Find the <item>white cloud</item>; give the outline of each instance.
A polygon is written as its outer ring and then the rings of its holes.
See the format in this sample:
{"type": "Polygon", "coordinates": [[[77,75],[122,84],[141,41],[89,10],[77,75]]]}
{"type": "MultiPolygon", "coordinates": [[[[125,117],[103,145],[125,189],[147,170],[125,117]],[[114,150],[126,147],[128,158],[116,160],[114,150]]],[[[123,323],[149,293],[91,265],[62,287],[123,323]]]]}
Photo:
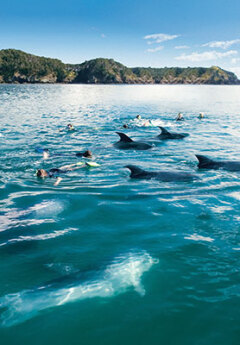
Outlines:
{"type": "Polygon", "coordinates": [[[234,39],[236,40],[222,41],[215,41],[209,42],[205,44],[201,45],[204,47],[217,48],[226,49],[235,44],[239,44],[240,43],[240,39],[234,39]]]}
{"type": "Polygon", "coordinates": [[[182,45],[180,46],[175,46],[175,49],[186,49],[190,48],[190,47],[186,45],[182,45]]]}
{"type": "Polygon", "coordinates": [[[240,62],[240,58],[232,58],[231,61],[232,64],[236,64],[236,63],[240,62]]]}
{"type": "Polygon", "coordinates": [[[184,54],[181,55],[177,57],[174,58],[177,60],[187,61],[196,62],[205,61],[221,59],[222,58],[227,57],[238,54],[239,53],[235,50],[231,50],[226,52],[221,53],[216,51],[207,51],[202,53],[194,52],[188,55],[184,54]]]}
{"type": "Polygon", "coordinates": [[[179,37],[181,35],[172,35],[160,33],[156,34],[153,34],[144,36],[143,39],[148,40],[150,40],[146,43],[150,44],[155,43],[161,43],[167,41],[172,40],[179,37]]]}
{"type": "Polygon", "coordinates": [[[147,49],[147,53],[148,52],[152,53],[157,52],[163,49],[165,47],[161,46],[158,46],[158,47],[150,49],[147,49]]]}

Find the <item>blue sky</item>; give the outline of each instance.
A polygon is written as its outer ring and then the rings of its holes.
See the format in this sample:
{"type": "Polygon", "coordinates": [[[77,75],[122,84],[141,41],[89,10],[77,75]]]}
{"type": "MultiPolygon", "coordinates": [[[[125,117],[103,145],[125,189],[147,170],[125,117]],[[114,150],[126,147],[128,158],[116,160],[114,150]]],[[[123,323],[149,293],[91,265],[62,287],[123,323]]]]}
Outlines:
{"type": "Polygon", "coordinates": [[[210,66],[215,65],[232,70],[240,76],[240,0],[234,0],[130,0],[60,0],[56,1],[46,0],[37,1],[29,0],[10,0],[1,3],[0,16],[0,49],[11,48],[20,49],[34,54],[58,58],[65,62],[80,63],[86,60],[98,57],[112,58],[128,66],[150,66],[154,67],[175,66],[210,66]]]}

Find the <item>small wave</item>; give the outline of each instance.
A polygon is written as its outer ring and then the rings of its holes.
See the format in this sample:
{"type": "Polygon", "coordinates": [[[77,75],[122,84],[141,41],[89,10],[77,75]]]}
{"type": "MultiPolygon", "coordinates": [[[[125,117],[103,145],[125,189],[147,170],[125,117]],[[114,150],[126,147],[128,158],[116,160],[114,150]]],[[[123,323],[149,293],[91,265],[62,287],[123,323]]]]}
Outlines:
{"type": "Polygon", "coordinates": [[[195,241],[200,241],[213,242],[214,240],[213,238],[209,237],[202,236],[197,234],[193,234],[189,236],[185,236],[184,239],[187,239],[195,241]]]}
{"type": "Polygon", "coordinates": [[[48,221],[56,216],[63,211],[65,207],[64,203],[57,200],[47,200],[49,201],[44,201],[35,205],[24,210],[18,209],[17,208],[8,210],[4,215],[0,215],[0,231],[5,231],[10,227],[25,226],[36,225],[44,223],[48,218],[48,221]],[[39,219],[21,219],[22,217],[26,217],[32,214],[39,219]]]}
{"type": "Polygon", "coordinates": [[[228,206],[215,206],[211,207],[208,207],[215,213],[221,214],[226,212],[227,211],[232,211],[233,209],[232,207],[228,206]]]}
{"type": "Polygon", "coordinates": [[[1,326],[8,327],[23,322],[35,316],[41,311],[46,309],[89,298],[101,297],[105,298],[114,296],[125,292],[131,287],[142,296],[146,293],[141,283],[141,278],[144,272],[148,271],[154,264],[158,263],[158,260],[154,259],[146,252],[136,254],[130,253],[128,255],[116,258],[113,263],[106,268],[102,274],[102,278],[98,280],[88,281],[84,283],[71,286],[64,287],[60,289],[56,289],[52,286],[49,288],[42,287],[32,290],[26,290],[16,293],[3,296],[0,300],[0,307],[5,309],[1,316],[1,326]]]}
{"type": "Polygon", "coordinates": [[[9,241],[0,244],[0,247],[8,244],[26,241],[36,241],[52,239],[57,237],[62,236],[70,232],[78,230],[77,228],[68,228],[64,230],[56,230],[51,233],[41,234],[33,236],[20,236],[16,238],[8,240],[9,241]]]}

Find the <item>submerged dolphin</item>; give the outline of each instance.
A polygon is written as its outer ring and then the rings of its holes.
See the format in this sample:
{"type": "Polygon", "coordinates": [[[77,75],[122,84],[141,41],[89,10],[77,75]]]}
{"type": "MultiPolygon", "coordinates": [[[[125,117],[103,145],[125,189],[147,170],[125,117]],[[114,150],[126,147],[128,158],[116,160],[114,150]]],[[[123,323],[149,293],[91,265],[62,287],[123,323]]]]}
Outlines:
{"type": "Polygon", "coordinates": [[[161,131],[161,133],[156,137],[161,140],[174,139],[182,139],[190,135],[187,133],[177,133],[173,132],[171,133],[168,131],[163,127],[159,126],[159,127],[161,131]]]}
{"type": "Polygon", "coordinates": [[[141,150],[146,150],[152,148],[152,145],[149,144],[141,141],[134,141],[129,137],[125,134],[120,132],[115,132],[119,135],[120,139],[118,142],[114,143],[114,146],[118,148],[119,149],[123,149],[128,150],[126,149],[141,150]]]}
{"type": "Polygon", "coordinates": [[[136,166],[132,165],[128,165],[124,167],[128,168],[131,172],[130,177],[132,178],[141,179],[145,179],[149,180],[150,179],[154,179],[159,180],[164,182],[179,181],[189,181],[195,179],[197,179],[197,176],[186,172],[161,171],[155,172],[149,172],[142,169],[136,166]]]}
{"type": "Polygon", "coordinates": [[[141,282],[143,274],[148,271],[153,265],[158,263],[158,260],[153,258],[146,252],[132,253],[131,252],[115,259],[112,264],[108,265],[104,271],[98,274],[98,278],[93,279],[83,282],[76,281],[71,284],[64,285],[60,287],[54,284],[17,292],[0,297],[0,327],[9,327],[18,324],[34,317],[49,308],[56,307],[86,299],[97,298],[112,298],[117,295],[126,292],[131,288],[141,295],[145,295],[145,289],[141,282]]]}
{"type": "Polygon", "coordinates": [[[215,170],[222,169],[230,171],[240,171],[240,161],[215,161],[206,157],[207,156],[200,155],[196,155],[196,157],[198,160],[199,161],[198,166],[199,169],[213,169],[215,170]]]}

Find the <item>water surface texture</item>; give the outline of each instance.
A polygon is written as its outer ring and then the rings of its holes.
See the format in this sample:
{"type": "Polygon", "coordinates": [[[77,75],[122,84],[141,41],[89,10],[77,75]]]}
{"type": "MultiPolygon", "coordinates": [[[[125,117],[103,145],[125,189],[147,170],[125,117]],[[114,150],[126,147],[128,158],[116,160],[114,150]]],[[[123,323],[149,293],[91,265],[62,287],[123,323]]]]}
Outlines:
{"type": "Polygon", "coordinates": [[[240,173],[223,171],[198,171],[195,154],[204,154],[212,158],[240,160],[240,86],[184,86],[46,85],[0,85],[0,149],[0,337],[2,345],[53,345],[98,344],[109,345],[136,344],[201,345],[205,344],[238,345],[240,337],[240,280],[239,269],[240,173]],[[163,170],[186,171],[197,175],[200,179],[190,182],[167,182],[135,180],[129,178],[129,171],[123,167],[129,163],[152,171],[163,170]],[[101,166],[93,168],[83,167],[66,175],[58,186],[54,186],[55,179],[40,180],[34,175],[37,168],[49,169],[84,161],[73,154],[87,149],[93,150],[94,160],[101,166]],[[160,130],[156,127],[137,127],[133,125],[128,129],[122,130],[123,123],[129,123],[138,113],[145,119],[160,120],[169,130],[191,133],[183,140],[160,142],[153,140],[160,130]],[[150,151],[119,151],[111,145],[119,139],[115,131],[122,131],[136,139],[150,140],[155,145],[150,151]],[[53,155],[45,161],[40,153],[35,151],[35,147],[48,148],[53,155]],[[77,130],[71,133],[61,131],[71,121],[77,130]],[[179,111],[183,112],[186,121],[178,123],[173,120],[179,111]],[[201,111],[206,115],[202,121],[196,117],[201,111]]]}

